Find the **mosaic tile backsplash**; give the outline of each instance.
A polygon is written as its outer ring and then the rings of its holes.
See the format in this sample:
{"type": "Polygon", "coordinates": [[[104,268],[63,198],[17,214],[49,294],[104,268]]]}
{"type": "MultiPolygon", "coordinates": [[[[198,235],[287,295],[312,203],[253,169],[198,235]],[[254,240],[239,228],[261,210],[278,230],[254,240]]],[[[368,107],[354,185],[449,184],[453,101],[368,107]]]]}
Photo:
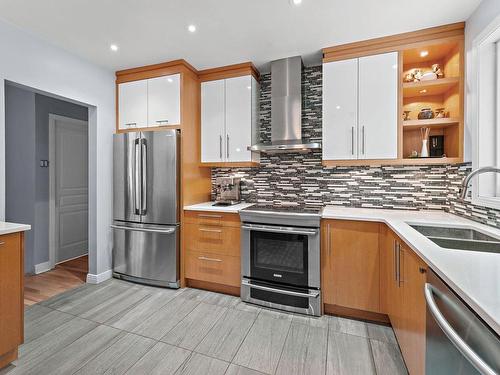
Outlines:
{"type": "MultiPolygon", "coordinates": [[[[421,210],[422,209],[440,209],[490,225],[500,227],[500,211],[464,203],[458,200],[458,190],[463,177],[470,172],[471,167],[469,163],[460,165],[414,166],[346,167],[325,168],[321,163],[321,151],[307,154],[283,154],[271,155],[261,154],[261,166],[257,168],[212,168],[212,180],[224,176],[242,176],[242,200],[269,205],[298,205],[315,206],[334,205],[356,207],[421,210]]],[[[321,67],[310,67],[304,69],[302,77],[303,102],[302,117],[302,128],[303,138],[310,141],[321,141],[322,134],[322,74],[321,67]]],[[[271,99],[270,74],[261,75],[260,112],[260,134],[262,142],[270,142],[271,99]]]]}

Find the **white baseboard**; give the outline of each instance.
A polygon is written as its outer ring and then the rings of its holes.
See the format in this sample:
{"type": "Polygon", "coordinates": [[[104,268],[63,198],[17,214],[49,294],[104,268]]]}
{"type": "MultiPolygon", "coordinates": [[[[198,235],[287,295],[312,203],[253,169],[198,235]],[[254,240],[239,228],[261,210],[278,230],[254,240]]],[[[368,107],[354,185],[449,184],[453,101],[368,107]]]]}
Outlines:
{"type": "Polygon", "coordinates": [[[112,278],[112,270],[109,270],[99,274],[87,274],[87,277],[86,282],[92,284],[98,284],[112,278]]]}
{"type": "Polygon", "coordinates": [[[40,263],[41,264],[36,264],[34,267],[35,274],[38,274],[46,272],[50,270],[51,269],[49,260],[48,262],[40,263]]]}

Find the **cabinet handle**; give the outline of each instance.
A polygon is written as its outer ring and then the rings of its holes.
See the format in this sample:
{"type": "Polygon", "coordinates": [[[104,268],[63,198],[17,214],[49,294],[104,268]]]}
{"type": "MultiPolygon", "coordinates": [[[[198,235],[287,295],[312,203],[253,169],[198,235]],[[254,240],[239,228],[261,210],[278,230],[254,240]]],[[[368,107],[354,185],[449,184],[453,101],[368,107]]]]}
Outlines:
{"type": "Polygon", "coordinates": [[[362,153],[364,156],[365,152],[365,126],[362,126],[362,153]]]}
{"type": "Polygon", "coordinates": [[[222,233],[222,230],[213,229],[209,229],[199,228],[199,231],[204,232],[222,233]]]}
{"type": "Polygon", "coordinates": [[[128,127],[131,126],[135,126],[138,124],[135,122],[131,123],[125,123],[124,125],[128,127]]]}
{"type": "Polygon", "coordinates": [[[227,158],[229,159],[229,134],[227,134],[226,149],[227,158]]]}
{"type": "Polygon", "coordinates": [[[3,242],[2,240],[0,243],[0,246],[5,244],[4,240],[3,242]]]}
{"type": "Polygon", "coordinates": [[[170,121],[166,120],[157,120],[156,123],[161,123],[159,124],[163,123],[167,123],[170,121]]]}
{"type": "Polygon", "coordinates": [[[351,131],[351,154],[354,155],[354,126],[352,126],[351,131]]]}
{"type": "Polygon", "coordinates": [[[201,260],[213,262],[222,262],[222,260],[220,259],[214,258],[210,258],[202,256],[198,257],[199,260],[201,260]]]}
{"type": "Polygon", "coordinates": [[[198,214],[198,217],[203,218],[219,218],[219,219],[223,217],[221,215],[207,214],[198,214]]]}
{"type": "Polygon", "coordinates": [[[220,155],[220,159],[222,159],[222,135],[220,135],[219,138],[219,144],[220,142],[219,147],[220,155]]]}

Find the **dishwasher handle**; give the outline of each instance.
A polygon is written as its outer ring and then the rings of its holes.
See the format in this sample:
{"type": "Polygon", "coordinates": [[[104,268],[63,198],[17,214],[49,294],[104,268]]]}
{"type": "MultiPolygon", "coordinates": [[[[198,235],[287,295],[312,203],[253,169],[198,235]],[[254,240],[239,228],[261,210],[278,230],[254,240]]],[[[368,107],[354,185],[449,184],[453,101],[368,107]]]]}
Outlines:
{"type": "Polygon", "coordinates": [[[468,346],[466,342],[462,339],[445,318],[439,309],[434,299],[433,295],[437,290],[432,284],[426,283],[424,287],[424,295],[430,312],[438,325],[451,342],[462,354],[481,374],[490,375],[498,375],[473,349],[468,346]]]}

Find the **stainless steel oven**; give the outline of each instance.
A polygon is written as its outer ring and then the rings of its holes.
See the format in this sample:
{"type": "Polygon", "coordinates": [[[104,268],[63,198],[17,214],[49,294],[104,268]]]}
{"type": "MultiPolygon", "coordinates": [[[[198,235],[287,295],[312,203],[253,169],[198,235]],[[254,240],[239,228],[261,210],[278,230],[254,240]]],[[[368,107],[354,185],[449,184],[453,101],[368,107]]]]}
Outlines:
{"type": "Polygon", "coordinates": [[[245,301],[273,308],[319,316],[321,312],[320,281],[320,239],[319,220],[305,220],[303,226],[299,226],[295,216],[292,220],[287,220],[287,216],[292,214],[278,216],[274,215],[274,219],[256,218],[247,212],[242,214],[241,238],[242,244],[242,275],[241,298],[245,301]],[[268,221],[272,224],[265,224],[255,221],[268,221]]]}

